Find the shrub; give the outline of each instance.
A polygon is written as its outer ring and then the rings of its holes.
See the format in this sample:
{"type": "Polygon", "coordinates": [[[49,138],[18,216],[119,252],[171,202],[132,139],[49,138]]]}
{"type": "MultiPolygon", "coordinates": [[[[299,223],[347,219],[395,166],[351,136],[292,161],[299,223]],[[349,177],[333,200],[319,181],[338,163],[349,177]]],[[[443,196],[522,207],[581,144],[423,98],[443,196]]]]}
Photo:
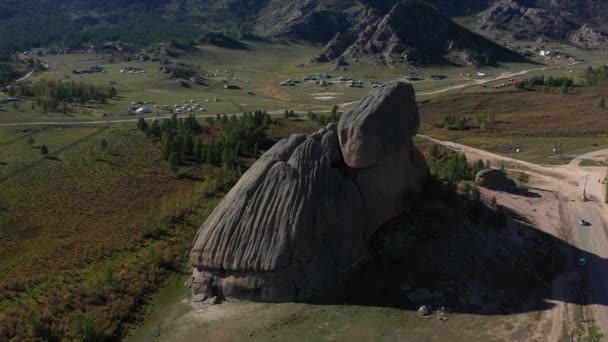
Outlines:
{"type": "Polygon", "coordinates": [[[159,238],[164,234],[164,230],[162,226],[158,221],[158,218],[154,209],[148,216],[144,225],[143,234],[144,238],[159,238]]]}
{"type": "Polygon", "coordinates": [[[517,179],[520,186],[522,186],[526,185],[529,181],[529,177],[527,173],[523,172],[521,172],[518,177],[517,179]]]}
{"type": "Polygon", "coordinates": [[[47,155],[49,154],[49,150],[48,147],[44,144],[42,145],[41,145],[40,149],[40,153],[43,155],[47,155]]]}
{"type": "Polygon", "coordinates": [[[75,336],[79,337],[81,341],[86,342],[92,341],[97,341],[100,339],[97,333],[96,323],[92,320],[79,313],[75,317],[72,323],[72,331],[75,336]]]}

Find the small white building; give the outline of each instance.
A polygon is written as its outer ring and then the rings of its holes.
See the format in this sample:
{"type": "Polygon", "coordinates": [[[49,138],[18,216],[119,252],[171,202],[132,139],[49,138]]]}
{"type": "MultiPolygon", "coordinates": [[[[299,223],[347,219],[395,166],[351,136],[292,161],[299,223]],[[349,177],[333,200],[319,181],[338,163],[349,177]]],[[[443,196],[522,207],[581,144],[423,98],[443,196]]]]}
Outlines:
{"type": "Polygon", "coordinates": [[[540,52],[540,56],[545,57],[551,57],[555,55],[556,54],[552,51],[548,50],[541,50],[540,52]]]}

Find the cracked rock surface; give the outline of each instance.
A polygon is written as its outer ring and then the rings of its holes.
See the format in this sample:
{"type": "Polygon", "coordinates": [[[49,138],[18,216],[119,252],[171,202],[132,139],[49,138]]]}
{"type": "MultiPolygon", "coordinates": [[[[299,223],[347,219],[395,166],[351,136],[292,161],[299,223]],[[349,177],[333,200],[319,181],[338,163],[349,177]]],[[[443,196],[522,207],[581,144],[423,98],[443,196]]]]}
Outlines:
{"type": "Polygon", "coordinates": [[[195,239],[191,255],[193,270],[192,287],[195,302],[212,297],[269,301],[305,300],[318,294],[336,281],[340,274],[353,268],[366,256],[369,238],[378,228],[401,212],[406,198],[419,192],[428,171],[425,160],[411,140],[418,128],[419,120],[413,89],[408,83],[392,82],[374,90],[342,116],[338,125],[331,124],[308,137],[299,134],[280,141],[263,155],[242,177],[201,227],[195,239]]]}

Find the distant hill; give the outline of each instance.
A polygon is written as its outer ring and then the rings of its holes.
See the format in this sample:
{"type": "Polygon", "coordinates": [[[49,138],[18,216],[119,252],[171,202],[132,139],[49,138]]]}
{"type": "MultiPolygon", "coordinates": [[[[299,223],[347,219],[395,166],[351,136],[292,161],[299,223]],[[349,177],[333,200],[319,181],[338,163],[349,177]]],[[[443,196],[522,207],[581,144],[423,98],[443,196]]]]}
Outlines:
{"type": "Polygon", "coordinates": [[[535,40],[540,38],[565,42],[585,48],[600,48],[608,46],[608,2],[604,0],[494,0],[484,9],[472,15],[468,19],[471,28],[489,37],[496,38],[535,40]]]}
{"type": "Polygon", "coordinates": [[[372,10],[365,10],[352,18],[353,26],[345,31],[338,33],[328,44],[323,52],[316,60],[323,61],[329,61],[338,58],[346,59],[367,56],[374,56],[389,64],[403,62],[422,65],[435,64],[490,65],[500,61],[509,61],[524,60],[520,56],[479,35],[457,25],[453,21],[422,1],[414,0],[403,0],[398,2],[385,14],[372,10]]]}
{"type": "MultiPolygon", "coordinates": [[[[285,37],[327,43],[339,32],[352,32],[374,25],[386,17],[400,0],[2,0],[0,4],[0,55],[6,56],[9,52],[33,46],[44,46],[55,43],[70,47],[85,43],[100,43],[106,41],[122,41],[139,47],[166,40],[193,41],[206,32],[216,31],[230,34],[236,37],[254,33],[276,37],[285,37]]],[[[605,46],[608,41],[608,2],[601,0],[426,0],[429,4],[447,17],[455,17],[469,29],[492,39],[554,39],[585,47],[597,48],[605,46]]],[[[399,31],[398,25],[389,25],[391,30],[399,31]]],[[[470,42],[471,36],[466,39],[458,39],[461,43],[470,42]]],[[[428,32],[417,32],[422,36],[428,32]]],[[[459,35],[464,31],[460,27],[459,35]]]]}

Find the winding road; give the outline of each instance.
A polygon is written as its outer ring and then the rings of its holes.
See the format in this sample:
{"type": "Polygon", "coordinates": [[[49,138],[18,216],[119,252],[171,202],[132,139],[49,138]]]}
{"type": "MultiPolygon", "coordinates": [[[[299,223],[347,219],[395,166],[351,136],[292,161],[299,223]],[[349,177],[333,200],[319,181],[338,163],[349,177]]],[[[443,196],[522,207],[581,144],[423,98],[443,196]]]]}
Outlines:
{"type": "MultiPolygon", "coordinates": [[[[531,175],[537,188],[552,191],[558,194],[566,204],[560,220],[570,225],[569,236],[560,237],[561,233],[556,229],[555,236],[566,239],[566,243],[572,244],[578,251],[578,255],[573,255],[570,268],[564,273],[578,273],[582,290],[582,304],[590,308],[593,313],[596,327],[600,330],[604,337],[608,337],[608,208],[605,202],[606,186],[603,181],[608,174],[606,167],[581,167],[580,163],[586,160],[603,161],[608,160],[608,150],[599,150],[576,157],[568,165],[552,166],[544,166],[503,156],[457,143],[438,140],[424,135],[418,136],[464,154],[471,160],[475,159],[490,160],[494,162],[504,162],[510,169],[523,170],[531,175]],[[584,256],[588,263],[584,266],[578,265],[578,260],[584,256]],[[586,227],[579,225],[581,218],[590,224],[586,227]],[[586,193],[587,201],[582,200],[583,191],[586,193]]],[[[564,313],[563,307],[564,303],[556,303],[559,314],[555,315],[553,326],[562,326],[563,322],[568,320],[564,313]]],[[[562,329],[553,329],[552,334],[548,337],[551,342],[561,339],[562,329]]],[[[566,281],[558,279],[554,286],[568,286],[566,281]]],[[[559,292],[562,289],[553,289],[559,292]]]]}

